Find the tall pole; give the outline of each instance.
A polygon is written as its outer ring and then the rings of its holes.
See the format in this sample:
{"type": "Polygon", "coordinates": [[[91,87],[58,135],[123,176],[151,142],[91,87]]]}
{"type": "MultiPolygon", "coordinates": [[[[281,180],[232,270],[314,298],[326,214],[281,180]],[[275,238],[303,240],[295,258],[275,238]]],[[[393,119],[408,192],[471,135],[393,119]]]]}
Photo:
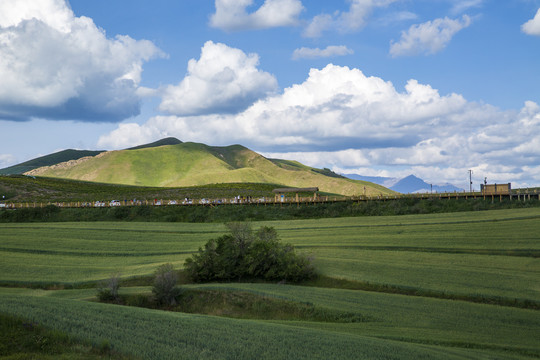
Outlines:
{"type": "Polygon", "coordinates": [[[470,191],[471,193],[472,191],[472,175],[473,171],[472,170],[468,170],[469,174],[470,191]]]}

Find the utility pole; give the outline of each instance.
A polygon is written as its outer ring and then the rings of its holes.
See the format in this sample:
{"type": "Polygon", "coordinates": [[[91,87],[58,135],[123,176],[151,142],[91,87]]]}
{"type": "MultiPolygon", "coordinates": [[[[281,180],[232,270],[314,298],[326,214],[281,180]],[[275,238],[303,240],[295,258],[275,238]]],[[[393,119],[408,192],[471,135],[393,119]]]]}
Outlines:
{"type": "Polygon", "coordinates": [[[469,174],[470,191],[471,193],[472,191],[472,175],[473,171],[472,170],[468,170],[469,174]]]}

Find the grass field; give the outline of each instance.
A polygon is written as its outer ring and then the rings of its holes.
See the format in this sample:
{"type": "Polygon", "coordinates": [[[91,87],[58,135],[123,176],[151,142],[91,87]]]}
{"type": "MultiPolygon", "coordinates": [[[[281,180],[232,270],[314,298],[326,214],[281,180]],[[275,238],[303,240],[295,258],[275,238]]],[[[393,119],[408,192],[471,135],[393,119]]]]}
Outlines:
{"type": "MultiPolygon", "coordinates": [[[[269,320],[244,320],[202,315],[177,313],[88,302],[97,293],[92,289],[51,291],[7,288],[0,289],[0,313],[20,316],[99,345],[105,339],[118,351],[146,358],[287,358],[462,359],[466,358],[507,359],[540,358],[540,311],[522,304],[540,304],[540,208],[463,213],[282,221],[253,223],[254,227],[266,225],[275,227],[283,241],[292,243],[302,252],[314,255],[316,265],[323,276],[380,286],[379,292],[305,286],[265,284],[224,284],[184,285],[190,288],[246,292],[270,298],[283,299],[359,315],[367,321],[357,323],[269,320]],[[493,299],[518,300],[518,306],[488,305],[493,299]],[[385,293],[386,287],[403,290],[416,296],[385,293]],[[485,303],[444,299],[453,296],[485,303]]],[[[126,277],[151,274],[161,263],[170,262],[180,269],[186,257],[209,239],[226,232],[223,224],[148,223],[33,223],[29,224],[0,224],[0,282],[5,285],[30,286],[41,284],[62,284],[66,286],[105,279],[117,272],[126,277]]],[[[121,288],[121,292],[150,290],[121,288]]]]}

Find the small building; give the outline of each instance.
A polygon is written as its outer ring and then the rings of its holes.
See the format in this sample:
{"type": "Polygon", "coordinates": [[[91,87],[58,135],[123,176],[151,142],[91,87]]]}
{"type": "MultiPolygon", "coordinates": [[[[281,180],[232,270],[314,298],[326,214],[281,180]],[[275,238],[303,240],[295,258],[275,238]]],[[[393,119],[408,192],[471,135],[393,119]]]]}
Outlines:
{"type": "Polygon", "coordinates": [[[481,191],[483,195],[507,195],[511,194],[511,183],[506,183],[508,184],[481,184],[481,191]]]}

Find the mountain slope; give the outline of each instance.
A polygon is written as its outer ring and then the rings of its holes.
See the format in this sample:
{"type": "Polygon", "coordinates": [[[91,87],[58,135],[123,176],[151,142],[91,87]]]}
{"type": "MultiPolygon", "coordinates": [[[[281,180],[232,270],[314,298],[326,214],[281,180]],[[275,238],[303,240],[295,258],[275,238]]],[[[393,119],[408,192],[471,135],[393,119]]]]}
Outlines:
{"type": "Polygon", "coordinates": [[[270,160],[240,145],[235,145],[224,147],[214,147],[196,143],[180,143],[174,145],[105,152],[93,157],[81,159],[75,162],[57,164],[49,167],[37,169],[27,174],[32,175],[128,185],[168,187],[191,186],[220,183],[270,183],[296,187],[319,187],[320,191],[348,195],[361,195],[388,194],[393,192],[376,184],[348,179],[337,176],[328,176],[325,170],[315,169],[290,161],[270,160]]]}
{"type": "Polygon", "coordinates": [[[141,145],[134,147],[126,149],[127,150],[135,150],[147,148],[163,146],[168,145],[176,145],[182,143],[182,141],[181,141],[176,138],[172,137],[168,137],[157,141],[152,143],[141,145]]]}
{"type": "Polygon", "coordinates": [[[69,149],[40,157],[6,168],[0,169],[0,175],[15,175],[24,173],[43,166],[49,166],[63,162],[74,160],[89,156],[96,156],[104,151],[75,150],[69,149]]]}

